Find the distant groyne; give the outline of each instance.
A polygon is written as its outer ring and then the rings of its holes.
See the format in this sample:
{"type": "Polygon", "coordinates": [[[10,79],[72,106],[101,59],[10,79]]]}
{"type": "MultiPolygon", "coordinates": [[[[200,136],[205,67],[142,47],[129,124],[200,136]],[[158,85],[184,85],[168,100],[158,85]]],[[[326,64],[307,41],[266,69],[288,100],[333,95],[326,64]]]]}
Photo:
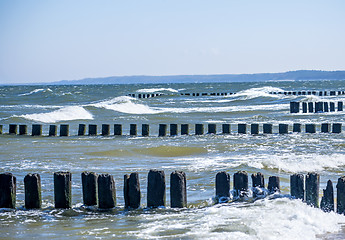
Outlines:
{"type": "Polygon", "coordinates": [[[343,110],[343,105],[344,105],[343,101],[333,102],[324,102],[318,101],[316,102],[290,102],[290,113],[298,113],[302,110],[302,113],[317,113],[336,112],[342,112],[343,110]],[[302,109],[301,108],[302,105],[302,109]]]}

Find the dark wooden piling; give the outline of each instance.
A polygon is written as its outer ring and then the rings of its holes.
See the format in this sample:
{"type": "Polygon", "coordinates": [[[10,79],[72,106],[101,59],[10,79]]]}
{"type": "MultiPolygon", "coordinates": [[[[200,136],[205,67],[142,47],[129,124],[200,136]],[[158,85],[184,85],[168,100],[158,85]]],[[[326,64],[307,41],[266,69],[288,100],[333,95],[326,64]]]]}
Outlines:
{"type": "Polygon", "coordinates": [[[167,135],[167,124],[159,124],[159,132],[158,136],[161,137],[163,137],[167,135]]]}
{"type": "Polygon", "coordinates": [[[332,133],[341,133],[342,131],[342,124],[340,123],[333,123],[332,126],[332,133]]]}
{"type": "Polygon", "coordinates": [[[170,178],[170,200],[171,200],[170,204],[171,208],[183,208],[187,207],[187,198],[186,179],[186,175],[184,172],[180,171],[175,171],[171,173],[170,178]]]}
{"type": "Polygon", "coordinates": [[[110,134],[110,125],[108,124],[102,124],[102,136],[109,136],[110,134]]]}
{"type": "Polygon", "coordinates": [[[140,207],[141,197],[140,187],[139,176],[137,172],[133,173],[132,172],[129,176],[128,174],[124,175],[124,192],[125,208],[136,209],[140,207]]]}
{"type": "Polygon", "coordinates": [[[329,112],[329,107],[328,102],[324,102],[324,112],[329,112]]]}
{"type": "Polygon", "coordinates": [[[272,134],[273,125],[271,124],[263,124],[263,133],[266,134],[272,134]]]}
{"type": "Polygon", "coordinates": [[[330,96],[335,96],[336,95],[336,91],[330,91],[330,96]]]}
{"type": "Polygon", "coordinates": [[[178,134],[178,125],[176,124],[170,124],[170,136],[177,136],[178,134]]]}
{"type": "Polygon", "coordinates": [[[337,190],[337,213],[340,214],[345,214],[345,176],[343,176],[339,178],[338,177],[338,181],[336,186],[337,190]]]}
{"type": "Polygon", "coordinates": [[[301,132],[301,124],[299,123],[294,123],[293,126],[293,132],[301,132]]]}
{"type": "Polygon", "coordinates": [[[308,102],[308,111],[309,113],[313,113],[314,111],[314,103],[312,102],[308,102]]]}
{"type": "Polygon", "coordinates": [[[149,124],[142,124],[142,136],[149,136],[150,128],[149,129],[149,124]]]}
{"type": "Polygon", "coordinates": [[[189,124],[181,124],[181,135],[188,135],[189,133],[189,124]]]}
{"type": "Polygon", "coordinates": [[[204,128],[203,124],[195,124],[195,135],[203,135],[204,133],[204,128]]]}
{"type": "Polygon", "coordinates": [[[1,173],[0,176],[0,208],[15,208],[16,206],[16,177],[11,173],[5,172],[7,173],[1,173]]]}
{"type": "Polygon", "coordinates": [[[298,105],[300,105],[299,102],[290,102],[290,113],[298,113],[299,111],[300,106],[298,105]]]}
{"type": "Polygon", "coordinates": [[[323,92],[321,91],[319,91],[319,96],[322,96],[323,94],[323,92]]]}
{"type": "Polygon", "coordinates": [[[55,125],[49,125],[49,134],[47,135],[52,136],[56,136],[57,134],[57,126],[55,125]]]}
{"type": "Polygon", "coordinates": [[[315,124],[307,124],[306,123],[305,128],[306,133],[316,133],[316,128],[315,124]]]}
{"type": "Polygon", "coordinates": [[[339,101],[337,105],[337,111],[343,111],[343,102],[341,101],[339,101]]]}
{"type": "Polygon", "coordinates": [[[114,124],[114,135],[117,136],[121,136],[122,134],[122,125],[120,124],[114,124]]]}
{"type": "Polygon", "coordinates": [[[60,136],[69,136],[69,125],[65,124],[61,124],[63,125],[60,125],[60,136]]]}
{"type": "Polygon", "coordinates": [[[32,127],[32,136],[41,136],[42,134],[42,125],[40,124],[33,124],[32,127]]]}
{"type": "Polygon", "coordinates": [[[322,123],[321,126],[321,132],[324,133],[329,133],[330,128],[330,124],[328,123],[322,123]]]}
{"type": "Polygon", "coordinates": [[[78,136],[84,136],[86,131],[86,124],[79,124],[78,129],[78,136]]]}
{"type": "Polygon", "coordinates": [[[216,128],[216,124],[208,124],[208,134],[216,134],[217,132],[216,128]]]}
{"type": "Polygon", "coordinates": [[[132,136],[136,136],[137,134],[137,124],[130,124],[130,135],[132,136]]]}
{"type": "Polygon", "coordinates": [[[222,124],[222,133],[225,134],[230,134],[230,124],[222,124]]]}
{"type": "Polygon", "coordinates": [[[18,134],[17,133],[17,129],[19,127],[15,124],[10,124],[9,127],[9,134],[14,135],[18,134]]]}
{"type": "Polygon", "coordinates": [[[116,195],[115,182],[112,175],[106,174],[100,174],[97,181],[98,183],[98,207],[102,209],[107,209],[115,207],[116,203],[116,195]]]}
{"type": "Polygon", "coordinates": [[[323,112],[323,102],[316,102],[315,105],[315,113],[323,112]]]}
{"type": "Polygon", "coordinates": [[[326,212],[330,212],[335,210],[334,207],[334,194],[333,185],[331,180],[328,180],[327,184],[326,189],[323,190],[323,197],[322,197],[320,206],[323,211],[326,212]]]}
{"type": "Polygon", "coordinates": [[[320,179],[319,174],[315,173],[308,173],[306,176],[306,182],[305,186],[306,190],[306,203],[311,206],[319,208],[319,180],[320,179]]]}
{"type": "Polygon", "coordinates": [[[288,132],[288,124],[279,124],[278,126],[279,130],[279,134],[287,134],[288,132]]]}
{"type": "Polygon", "coordinates": [[[28,209],[37,209],[41,208],[42,204],[41,191],[41,179],[39,174],[35,173],[33,174],[27,174],[24,179],[25,197],[25,208],[28,209]]]}
{"type": "Polygon", "coordinates": [[[147,196],[147,207],[151,208],[155,208],[161,206],[165,206],[166,198],[166,193],[165,176],[164,171],[156,170],[150,170],[148,174],[147,196]]]}
{"type": "Polygon", "coordinates": [[[251,175],[252,181],[252,186],[255,187],[264,188],[265,186],[264,179],[264,175],[260,172],[256,173],[255,173],[251,175]]]}
{"type": "Polygon", "coordinates": [[[268,190],[270,194],[272,194],[276,192],[280,192],[280,178],[277,176],[271,176],[269,177],[268,186],[268,190]]]}
{"type": "Polygon", "coordinates": [[[85,171],[81,173],[82,184],[83,198],[83,202],[85,206],[92,206],[97,205],[98,197],[97,192],[98,194],[98,190],[97,181],[98,176],[96,173],[92,172],[85,171]]]}
{"type": "Polygon", "coordinates": [[[97,134],[97,125],[95,124],[89,124],[88,127],[88,135],[91,136],[96,136],[97,134]]]}
{"type": "Polygon", "coordinates": [[[55,172],[54,175],[54,192],[55,208],[71,208],[72,204],[71,183],[72,174],[69,172],[55,172]]]}
{"type": "Polygon", "coordinates": [[[330,102],[330,112],[335,112],[335,103],[334,102],[330,102]]]}
{"type": "Polygon", "coordinates": [[[216,200],[218,203],[220,202],[226,201],[225,199],[229,200],[230,198],[230,175],[224,171],[223,171],[216,173],[216,200]]]}
{"type": "Polygon", "coordinates": [[[27,125],[19,125],[19,135],[27,135],[27,125]]]}
{"type": "Polygon", "coordinates": [[[3,134],[3,125],[0,125],[0,134],[3,134]]]}
{"type": "Polygon", "coordinates": [[[238,172],[234,174],[234,189],[238,197],[243,195],[242,192],[244,192],[248,191],[248,175],[246,171],[238,171],[238,172]]]}
{"type": "Polygon", "coordinates": [[[302,199],[304,202],[304,196],[305,192],[304,185],[304,175],[302,174],[294,174],[290,176],[290,188],[291,196],[297,199],[302,199]]]}
{"type": "Polygon", "coordinates": [[[302,111],[303,113],[307,113],[307,103],[306,102],[302,102],[302,111]]]}
{"type": "Polygon", "coordinates": [[[238,134],[246,134],[247,130],[246,132],[246,124],[238,124],[238,134]]]}
{"type": "Polygon", "coordinates": [[[253,123],[255,124],[251,124],[251,134],[255,135],[259,134],[259,124],[253,123]]]}

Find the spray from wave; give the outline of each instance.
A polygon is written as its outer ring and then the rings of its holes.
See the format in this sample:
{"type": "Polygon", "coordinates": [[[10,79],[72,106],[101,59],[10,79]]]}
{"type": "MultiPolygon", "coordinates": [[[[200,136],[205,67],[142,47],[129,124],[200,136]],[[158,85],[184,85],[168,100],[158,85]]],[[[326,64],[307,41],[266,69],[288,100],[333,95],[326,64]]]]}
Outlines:
{"type": "Polygon", "coordinates": [[[17,95],[20,96],[26,96],[41,92],[45,93],[46,92],[51,92],[53,91],[49,88],[45,89],[36,89],[29,92],[27,93],[17,95]]]}
{"type": "Polygon", "coordinates": [[[179,91],[171,88],[149,88],[147,89],[140,89],[135,92],[142,93],[149,93],[160,92],[164,91],[176,93],[179,91]]]}

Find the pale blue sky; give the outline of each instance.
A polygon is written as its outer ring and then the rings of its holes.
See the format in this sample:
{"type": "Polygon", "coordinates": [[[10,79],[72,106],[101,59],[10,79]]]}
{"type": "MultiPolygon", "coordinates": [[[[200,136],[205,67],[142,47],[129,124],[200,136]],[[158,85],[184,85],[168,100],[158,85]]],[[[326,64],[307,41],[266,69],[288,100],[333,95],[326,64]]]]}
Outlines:
{"type": "Polygon", "coordinates": [[[209,1],[197,0],[136,0],[93,0],[0,0],[0,83],[22,83],[80,79],[88,77],[98,77],[132,75],[161,75],[278,72],[302,69],[337,70],[345,70],[345,0],[291,0],[287,1],[273,0],[215,0],[209,1]]]}

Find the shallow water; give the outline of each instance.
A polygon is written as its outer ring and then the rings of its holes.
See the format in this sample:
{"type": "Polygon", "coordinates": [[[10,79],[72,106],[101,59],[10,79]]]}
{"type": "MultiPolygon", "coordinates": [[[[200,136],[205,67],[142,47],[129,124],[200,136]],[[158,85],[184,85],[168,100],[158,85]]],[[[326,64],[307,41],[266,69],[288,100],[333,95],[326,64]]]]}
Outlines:
{"type": "Polygon", "coordinates": [[[294,173],[318,172],[321,176],[320,188],[325,188],[328,179],[332,179],[334,188],[338,178],[344,174],[345,158],[344,129],[342,134],[320,134],[320,123],[343,123],[345,112],[309,114],[289,114],[289,101],[344,101],[345,96],[300,96],[270,95],[270,91],[329,90],[344,90],[345,81],[283,81],[285,82],[188,84],[44,86],[0,86],[0,121],[4,133],[8,133],[8,124],[27,124],[29,134],[33,123],[43,124],[43,135],[47,135],[49,124],[70,124],[70,137],[0,136],[0,172],[12,172],[17,178],[17,211],[0,209],[0,238],[88,238],[147,239],[155,238],[188,239],[284,239],[313,238],[343,239],[345,235],[342,229],[345,224],[345,217],[334,213],[326,213],[289,198],[289,176],[294,173]],[[273,199],[213,205],[215,174],[219,171],[226,171],[231,174],[243,169],[249,173],[262,172],[267,180],[272,175],[280,176],[282,194],[273,199]],[[111,211],[100,212],[93,208],[82,207],[81,172],[85,170],[111,174],[115,177],[117,192],[117,207],[111,211]],[[167,185],[167,209],[145,210],[146,200],[147,173],[151,169],[165,170],[167,185]],[[53,173],[64,170],[72,172],[73,210],[57,210],[53,208],[53,173]],[[42,185],[43,210],[29,211],[24,210],[24,190],[23,179],[26,174],[35,172],[41,175],[42,185]],[[134,211],[125,211],[123,196],[123,175],[135,171],[139,172],[142,196],[142,208],[134,211]],[[188,208],[179,210],[170,209],[170,173],[176,170],[186,171],[187,178],[188,208]],[[79,123],[98,124],[98,134],[102,124],[111,124],[111,133],[115,123],[122,124],[124,136],[76,136],[79,123]],[[289,123],[291,132],[291,123],[317,123],[317,134],[278,134],[278,123],[289,123]],[[262,123],[273,123],[273,135],[237,135],[237,123],[259,123],[262,133],[262,123]],[[158,126],[162,123],[190,124],[190,136],[158,137],[158,126]],[[195,123],[203,123],[207,132],[207,123],[217,123],[217,135],[194,136],[195,123]],[[128,136],[131,123],[138,124],[138,134],[141,135],[141,124],[150,123],[150,137],[128,136]],[[183,92],[237,92],[230,96],[179,96],[183,92]],[[138,99],[126,96],[128,93],[164,93],[168,95],[147,99],[138,99]],[[221,135],[221,123],[231,123],[231,135],[221,135]]]}

